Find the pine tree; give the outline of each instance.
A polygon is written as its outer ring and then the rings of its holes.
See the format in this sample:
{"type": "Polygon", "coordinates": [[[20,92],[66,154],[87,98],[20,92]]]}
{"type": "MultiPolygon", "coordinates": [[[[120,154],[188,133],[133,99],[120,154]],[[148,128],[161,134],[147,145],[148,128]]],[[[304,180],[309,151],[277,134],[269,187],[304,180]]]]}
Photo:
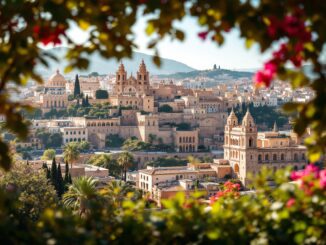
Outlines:
{"type": "Polygon", "coordinates": [[[76,74],[74,88],[74,97],[77,98],[79,97],[81,93],[80,89],[80,85],[79,81],[78,74],[76,74]]]}
{"type": "Polygon", "coordinates": [[[58,196],[61,197],[64,192],[65,187],[64,184],[62,175],[60,162],[59,162],[57,170],[57,179],[56,177],[57,181],[56,180],[57,184],[57,190],[56,188],[58,196]]]}
{"type": "Polygon", "coordinates": [[[51,169],[50,178],[52,183],[55,188],[56,190],[57,188],[57,167],[56,162],[54,157],[53,159],[51,169]]]}

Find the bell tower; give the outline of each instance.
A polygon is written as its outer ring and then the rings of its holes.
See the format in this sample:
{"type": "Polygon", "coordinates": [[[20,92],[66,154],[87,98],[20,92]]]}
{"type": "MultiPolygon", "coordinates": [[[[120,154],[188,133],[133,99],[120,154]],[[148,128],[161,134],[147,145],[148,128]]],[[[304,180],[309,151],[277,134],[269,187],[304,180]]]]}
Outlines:
{"type": "Polygon", "coordinates": [[[149,89],[149,72],[147,70],[146,66],[144,62],[144,60],[142,60],[137,73],[138,90],[140,93],[147,94],[147,93],[149,89]]]}
{"type": "Polygon", "coordinates": [[[248,173],[250,172],[254,173],[258,168],[259,170],[257,155],[257,127],[251,114],[248,107],[248,109],[242,121],[241,128],[241,137],[239,150],[240,152],[240,166],[239,166],[242,171],[240,171],[240,180],[246,185],[248,181],[248,173]]]}
{"type": "Polygon", "coordinates": [[[115,94],[122,94],[124,86],[126,82],[127,78],[127,72],[126,72],[123,64],[121,63],[119,67],[117,72],[116,73],[116,79],[115,94]]]}
{"type": "Polygon", "coordinates": [[[231,111],[231,112],[228,118],[227,117],[227,122],[225,126],[224,139],[224,159],[226,159],[230,160],[231,158],[231,150],[230,152],[232,145],[231,138],[232,134],[232,130],[233,128],[238,126],[238,119],[235,113],[234,112],[233,107],[231,111]]]}

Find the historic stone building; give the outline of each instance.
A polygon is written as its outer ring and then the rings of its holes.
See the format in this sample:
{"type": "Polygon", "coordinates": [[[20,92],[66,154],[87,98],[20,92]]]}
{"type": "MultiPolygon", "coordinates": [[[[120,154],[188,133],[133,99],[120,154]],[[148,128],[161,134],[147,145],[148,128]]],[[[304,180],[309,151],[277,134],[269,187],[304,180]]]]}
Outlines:
{"type": "Polygon", "coordinates": [[[245,186],[248,182],[248,173],[257,174],[260,170],[262,166],[266,166],[275,170],[289,165],[296,169],[301,168],[306,164],[306,148],[302,145],[294,138],[291,138],[293,134],[287,135],[278,132],[275,124],[273,132],[257,132],[257,127],[249,111],[245,115],[241,123],[238,122],[238,119],[233,110],[232,110],[227,120],[225,127],[224,159],[227,160],[232,168],[234,177],[238,177],[245,186]]]}
{"type": "Polygon", "coordinates": [[[57,70],[55,74],[52,75],[46,83],[43,89],[44,90],[40,92],[39,96],[39,100],[37,103],[43,112],[47,112],[51,110],[52,109],[61,110],[67,108],[68,104],[68,96],[66,92],[66,84],[67,82],[64,77],[60,74],[59,70],[57,70]]]}

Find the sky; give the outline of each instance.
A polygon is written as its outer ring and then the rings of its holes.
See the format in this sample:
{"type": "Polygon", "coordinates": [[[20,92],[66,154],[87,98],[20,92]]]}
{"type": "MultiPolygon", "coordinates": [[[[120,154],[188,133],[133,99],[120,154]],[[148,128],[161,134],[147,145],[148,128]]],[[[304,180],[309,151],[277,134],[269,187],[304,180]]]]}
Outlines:
{"type": "MultiPolygon", "coordinates": [[[[182,62],[196,69],[208,69],[212,68],[214,63],[222,68],[235,70],[258,69],[262,66],[263,62],[268,58],[268,54],[262,55],[259,50],[258,45],[253,46],[249,50],[245,48],[245,43],[243,39],[241,39],[239,31],[235,29],[226,35],[224,44],[219,46],[208,39],[204,41],[199,38],[197,34],[202,31],[195,20],[188,17],[183,21],[175,25],[185,32],[185,40],[181,42],[177,40],[171,40],[171,38],[165,38],[159,45],[159,52],[161,57],[172,59],[182,62]]],[[[138,51],[148,54],[154,54],[150,50],[146,49],[146,43],[148,43],[149,37],[145,34],[146,22],[140,20],[134,28],[137,34],[136,43],[139,46],[138,51]]]]}
{"type": "MultiPolygon", "coordinates": [[[[239,32],[236,28],[226,35],[224,44],[220,46],[212,42],[209,38],[205,41],[201,40],[196,34],[202,31],[196,21],[196,20],[190,17],[187,17],[181,22],[174,23],[178,28],[184,31],[185,35],[185,40],[181,42],[177,40],[171,40],[171,38],[166,38],[161,41],[158,46],[159,53],[161,57],[179,61],[193,68],[201,70],[206,69],[211,69],[214,64],[224,69],[239,70],[256,70],[262,67],[263,62],[268,59],[268,54],[263,55],[260,53],[257,45],[252,46],[249,50],[245,48],[244,40],[240,38],[239,32]]],[[[145,33],[146,23],[146,19],[140,17],[133,29],[136,34],[135,42],[139,48],[136,51],[148,54],[153,54],[153,50],[148,50],[146,47],[150,39],[145,33]]],[[[73,26],[68,33],[73,39],[81,41],[87,39],[87,34],[75,26],[73,26]]]]}

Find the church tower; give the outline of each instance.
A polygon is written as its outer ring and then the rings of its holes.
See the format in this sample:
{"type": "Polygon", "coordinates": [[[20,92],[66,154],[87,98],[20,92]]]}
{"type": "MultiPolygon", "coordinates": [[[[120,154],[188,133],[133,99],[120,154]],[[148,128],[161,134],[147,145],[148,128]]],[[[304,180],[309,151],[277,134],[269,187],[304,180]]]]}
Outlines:
{"type": "Polygon", "coordinates": [[[137,74],[138,90],[140,94],[147,94],[147,93],[149,90],[149,72],[147,70],[146,66],[144,62],[144,60],[143,59],[140,65],[137,74]]]}
{"type": "Polygon", "coordinates": [[[232,147],[232,140],[231,138],[232,134],[232,130],[233,128],[238,126],[238,119],[235,113],[234,112],[233,107],[225,125],[224,140],[224,159],[226,159],[230,160],[231,158],[231,154],[230,147],[232,147]]]}
{"type": "Polygon", "coordinates": [[[250,172],[254,174],[259,168],[257,165],[258,164],[257,153],[257,127],[250,112],[249,107],[242,121],[241,127],[240,142],[239,148],[240,154],[240,159],[239,172],[238,176],[245,185],[248,180],[248,173],[250,172]]]}
{"type": "Polygon", "coordinates": [[[117,72],[116,73],[116,81],[115,90],[115,94],[121,94],[123,93],[124,85],[126,84],[127,76],[127,72],[126,72],[123,64],[121,63],[119,67],[117,72]]]}

